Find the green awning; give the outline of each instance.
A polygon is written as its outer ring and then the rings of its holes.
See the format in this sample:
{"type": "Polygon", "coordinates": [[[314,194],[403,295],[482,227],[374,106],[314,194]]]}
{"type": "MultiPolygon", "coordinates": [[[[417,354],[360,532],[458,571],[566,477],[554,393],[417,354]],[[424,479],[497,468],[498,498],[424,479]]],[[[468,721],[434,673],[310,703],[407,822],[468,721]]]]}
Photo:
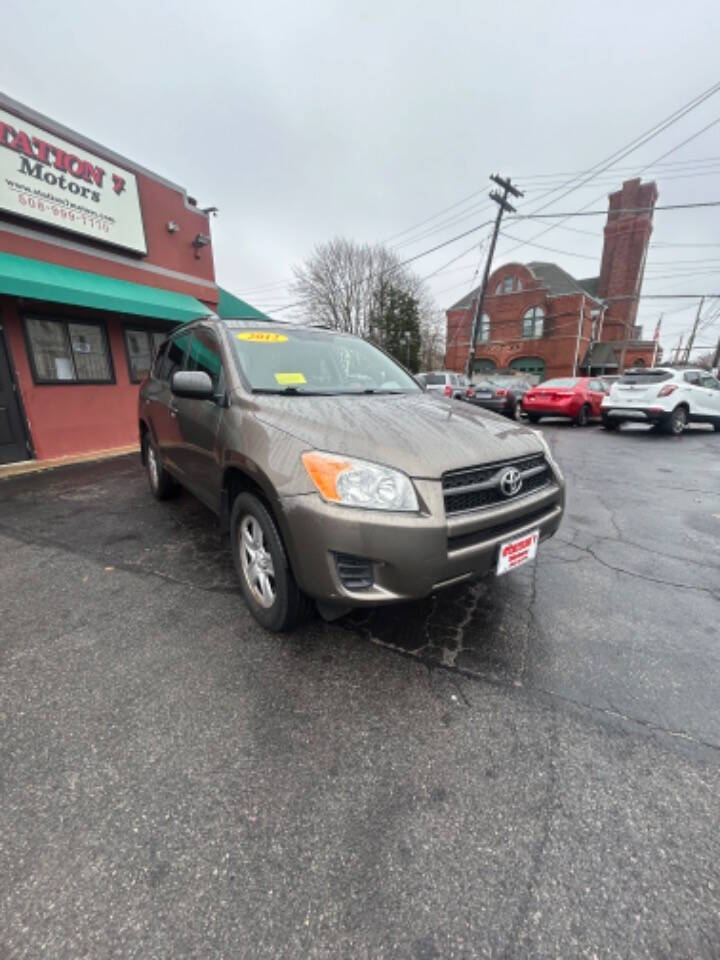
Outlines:
{"type": "Polygon", "coordinates": [[[271,319],[266,315],[221,287],[218,287],[219,295],[219,301],[217,311],[219,317],[223,319],[243,319],[245,318],[263,320],[271,319]]]}
{"type": "Polygon", "coordinates": [[[0,253],[0,294],[4,294],[113,312],[184,322],[213,313],[212,309],[193,297],[167,290],[130,282],[6,253],[0,253]]]}

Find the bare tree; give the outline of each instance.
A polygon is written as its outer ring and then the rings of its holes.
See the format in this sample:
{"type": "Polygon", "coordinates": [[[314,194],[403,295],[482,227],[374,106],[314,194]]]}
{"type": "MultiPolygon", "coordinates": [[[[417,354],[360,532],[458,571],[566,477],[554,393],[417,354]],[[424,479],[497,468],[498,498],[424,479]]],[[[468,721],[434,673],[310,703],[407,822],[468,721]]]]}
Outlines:
{"type": "Polygon", "coordinates": [[[373,337],[373,322],[384,313],[383,304],[384,291],[388,283],[396,290],[413,297],[417,301],[421,322],[432,312],[432,302],[421,280],[400,264],[399,258],[389,249],[381,245],[358,244],[343,238],[336,238],[328,242],[318,245],[306,261],[293,269],[295,279],[291,285],[291,294],[298,303],[298,315],[304,322],[321,324],[366,338],[373,337]]]}

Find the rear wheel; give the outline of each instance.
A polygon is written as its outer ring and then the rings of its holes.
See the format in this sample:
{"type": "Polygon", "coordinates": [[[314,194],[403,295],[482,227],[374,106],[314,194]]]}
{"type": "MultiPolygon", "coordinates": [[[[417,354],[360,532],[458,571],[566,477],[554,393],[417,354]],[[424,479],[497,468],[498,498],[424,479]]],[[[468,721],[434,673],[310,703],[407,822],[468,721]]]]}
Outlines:
{"type": "Polygon", "coordinates": [[[591,411],[589,405],[584,404],[578,412],[575,418],[575,423],[579,426],[583,427],[588,425],[591,411]]]}
{"type": "Polygon", "coordinates": [[[521,419],[522,411],[522,407],[521,402],[516,400],[513,404],[510,410],[510,416],[513,420],[518,421],[521,419]]]}
{"type": "Polygon", "coordinates": [[[269,511],[259,499],[250,493],[240,493],[234,502],[231,519],[231,536],[234,562],[244,597],[253,616],[265,628],[274,632],[288,631],[306,619],[312,608],[312,601],[300,590],[291,571],[278,529],[269,511]]]}
{"type": "Polygon", "coordinates": [[[687,425],[687,409],[683,406],[677,406],[663,423],[663,431],[671,435],[680,436],[684,431],[687,425]]]}
{"type": "Polygon", "coordinates": [[[533,413],[528,413],[527,415],[530,422],[533,423],[537,423],[539,422],[541,418],[539,414],[533,413]]]}
{"type": "Polygon", "coordinates": [[[604,429],[611,431],[618,429],[621,425],[621,421],[603,414],[602,417],[602,425],[604,429]]]}
{"type": "Polygon", "coordinates": [[[143,441],[145,462],[150,489],[154,497],[158,500],[165,500],[177,495],[180,486],[162,465],[159,453],[149,434],[146,433],[143,441]]]}

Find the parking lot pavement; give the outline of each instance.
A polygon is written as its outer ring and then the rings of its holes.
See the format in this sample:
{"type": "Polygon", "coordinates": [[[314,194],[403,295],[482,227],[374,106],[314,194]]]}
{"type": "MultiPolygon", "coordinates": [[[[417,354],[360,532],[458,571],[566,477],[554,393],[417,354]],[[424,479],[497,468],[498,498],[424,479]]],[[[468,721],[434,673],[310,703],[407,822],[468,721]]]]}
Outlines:
{"type": "Polygon", "coordinates": [[[329,626],[318,619],[291,636],[268,636],[250,620],[236,589],[229,555],[206,509],[187,495],[164,505],[152,501],[136,458],[75,467],[0,483],[0,776],[0,956],[71,958],[264,957],[553,958],[717,958],[720,950],[720,717],[716,708],[720,657],[720,436],[698,429],[672,439],[629,428],[617,433],[550,424],[542,428],[569,480],[567,514],[557,538],[541,545],[537,563],[505,577],[455,588],[421,603],[350,616],[329,626]]]}

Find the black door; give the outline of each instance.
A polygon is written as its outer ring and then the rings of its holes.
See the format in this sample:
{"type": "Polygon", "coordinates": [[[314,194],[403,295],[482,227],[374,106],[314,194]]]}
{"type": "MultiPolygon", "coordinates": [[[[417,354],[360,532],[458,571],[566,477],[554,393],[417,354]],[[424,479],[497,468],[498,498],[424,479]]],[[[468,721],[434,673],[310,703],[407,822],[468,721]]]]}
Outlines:
{"type": "Polygon", "coordinates": [[[28,453],[25,430],[23,420],[14,387],[9,361],[2,332],[0,327],[0,463],[9,463],[28,459],[28,453]]]}

